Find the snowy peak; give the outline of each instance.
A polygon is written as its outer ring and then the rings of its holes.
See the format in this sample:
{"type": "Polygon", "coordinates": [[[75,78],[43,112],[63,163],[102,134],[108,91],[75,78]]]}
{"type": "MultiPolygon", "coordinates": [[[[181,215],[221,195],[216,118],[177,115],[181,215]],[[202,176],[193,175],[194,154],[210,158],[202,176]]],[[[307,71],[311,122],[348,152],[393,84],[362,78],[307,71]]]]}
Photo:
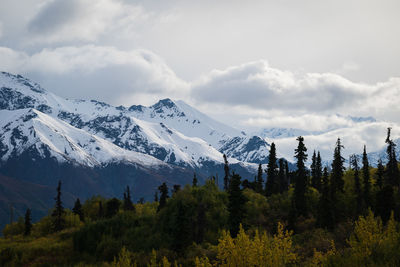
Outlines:
{"type": "Polygon", "coordinates": [[[84,130],[78,129],[66,123],[34,109],[23,109],[14,111],[0,110],[0,116],[3,118],[0,125],[1,136],[0,141],[0,156],[3,162],[11,156],[17,156],[27,150],[35,150],[41,157],[45,157],[47,153],[61,162],[67,161],[87,166],[93,166],[105,164],[116,160],[134,163],[138,163],[144,166],[164,164],[162,162],[150,156],[136,152],[124,150],[108,141],[88,133],[84,130]]]}
{"type": "Polygon", "coordinates": [[[0,72],[0,83],[2,87],[7,87],[22,90],[30,90],[36,93],[44,93],[46,92],[42,87],[41,89],[40,85],[20,75],[14,75],[10,73],[6,72],[0,72]]]}

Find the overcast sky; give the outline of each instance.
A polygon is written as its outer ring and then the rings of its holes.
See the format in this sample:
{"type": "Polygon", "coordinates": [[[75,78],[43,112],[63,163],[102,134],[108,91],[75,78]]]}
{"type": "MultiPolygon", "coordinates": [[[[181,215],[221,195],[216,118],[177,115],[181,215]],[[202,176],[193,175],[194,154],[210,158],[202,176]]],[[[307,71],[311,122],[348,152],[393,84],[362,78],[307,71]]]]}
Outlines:
{"type": "Polygon", "coordinates": [[[241,129],[259,127],[288,127],[312,130],[323,130],[334,125],[349,124],[340,116],[372,116],[380,120],[400,123],[400,0],[354,1],[348,0],[322,1],[318,0],[246,1],[206,1],[64,0],[0,0],[0,70],[22,74],[38,82],[46,89],[64,97],[74,98],[99,99],[115,105],[150,104],[161,98],[182,99],[210,115],[241,129]]]}

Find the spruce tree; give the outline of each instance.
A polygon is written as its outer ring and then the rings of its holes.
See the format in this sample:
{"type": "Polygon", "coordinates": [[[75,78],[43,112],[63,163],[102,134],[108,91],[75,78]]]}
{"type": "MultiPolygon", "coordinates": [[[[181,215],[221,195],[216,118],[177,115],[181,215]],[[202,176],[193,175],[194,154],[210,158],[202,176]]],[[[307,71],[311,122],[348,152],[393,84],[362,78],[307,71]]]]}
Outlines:
{"type": "Polygon", "coordinates": [[[57,191],[57,195],[55,198],[56,204],[55,202],[55,207],[52,213],[53,223],[53,230],[56,232],[60,231],[64,229],[65,225],[64,213],[65,213],[63,205],[61,199],[61,181],[58,182],[57,191]]]}
{"type": "Polygon", "coordinates": [[[266,194],[267,197],[279,192],[279,190],[277,190],[277,167],[278,169],[277,163],[276,148],[274,143],[272,143],[270,147],[267,168],[266,170],[267,174],[266,186],[265,190],[266,194]]]}
{"type": "Polygon", "coordinates": [[[168,187],[165,182],[160,186],[158,188],[160,193],[159,204],[158,209],[157,207],[157,212],[161,210],[161,209],[165,207],[168,197],[169,199],[168,191],[168,187]]]}
{"type": "Polygon", "coordinates": [[[224,174],[225,172],[224,179],[224,189],[226,192],[229,188],[230,176],[229,164],[227,158],[227,157],[224,153],[223,157],[224,161],[224,174]]]}
{"type": "Polygon", "coordinates": [[[317,221],[317,225],[321,227],[330,229],[331,231],[334,227],[334,221],[333,204],[331,200],[330,188],[328,171],[326,167],[325,167],[323,171],[321,187],[321,194],[318,205],[317,221]]]}
{"type": "Polygon", "coordinates": [[[197,176],[196,178],[196,174],[195,172],[193,178],[192,183],[192,187],[197,187],[198,183],[197,176]]]}
{"type": "Polygon", "coordinates": [[[262,178],[263,174],[262,164],[260,163],[258,167],[257,178],[256,176],[255,186],[255,190],[256,192],[261,194],[263,191],[263,182],[264,184],[263,177],[262,178]]]}
{"type": "Polygon", "coordinates": [[[355,218],[356,218],[360,215],[361,215],[364,205],[363,193],[362,193],[360,181],[359,174],[358,160],[356,155],[353,155],[350,157],[351,161],[351,165],[354,172],[354,193],[356,197],[356,211],[355,218]]]}
{"type": "Polygon", "coordinates": [[[319,150],[317,154],[316,164],[316,168],[315,172],[316,172],[315,184],[315,188],[319,191],[321,191],[321,187],[322,171],[322,161],[321,156],[319,150]]]}
{"type": "Polygon", "coordinates": [[[317,159],[316,152],[314,149],[312,157],[312,162],[310,167],[311,171],[311,186],[315,188],[316,188],[316,182],[315,180],[317,175],[316,174],[316,165],[317,159]]]}
{"type": "Polygon", "coordinates": [[[78,215],[81,222],[82,221],[83,223],[84,219],[84,214],[83,212],[81,203],[79,198],[77,198],[75,202],[74,206],[72,210],[74,214],[78,215]]]}
{"type": "Polygon", "coordinates": [[[387,184],[394,186],[399,186],[399,172],[398,165],[396,157],[395,146],[396,146],[394,142],[390,138],[391,132],[391,128],[388,128],[387,137],[385,142],[388,144],[387,151],[388,162],[386,168],[386,177],[385,179],[387,184]]]}
{"type": "Polygon", "coordinates": [[[334,156],[332,164],[332,178],[331,182],[332,186],[331,191],[332,189],[332,194],[335,195],[337,191],[338,192],[343,192],[344,188],[344,183],[343,176],[345,168],[343,167],[344,159],[341,155],[341,151],[344,147],[341,143],[341,142],[340,138],[338,138],[336,144],[334,152],[334,156]]]}
{"type": "Polygon", "coordinates": [[[25,217],[25,221],[24,225],[25,223],[24,235],[26,236],[30,235],[32,227],[32,220],[31,215],[31,211],[29,208],[26,210],[25,217]]]}
{"type": "Polygon", "coordinates": [[[229,229],[232,237],[236,237],[236,236],[239,231],[240,224],[241,224],[245,214],[245,204],[246,200],[240,187],[241,181],[241,177],[237,174],[234,173],[232,176],[228,192],[228,200],[229,200],[228,204],[229,220],[228,219],[229,225],[229,229]]]}
{"type": "Polygon", "coordinates": [[[297,169],[295,175],[296,175],[294,187],[294,192],[292,204],[292,209],[293,214],[291,215],[300,216],[298,215],[307,216],[308,214],[308,210],[306,198],[306,194],[308,181],[307,176],[307,171],[305,165],[307,158],[307,149],[304,144],[304,137],[300,136],[296,140],[299,142],[298,146],[295,150],[295,157],[297,160],[297,169]]]}
{"type": "Polygon", "coordinates": [[[131,199],[130,188],[131,187],[127,186],[123,196],[124,196],[123,206],[123,210],[126,211],[135,211],[135,207],[131,199]]]}
{"type": "Polygon", "coordinates": [[[377,185],[379,189],[382,189],[384,176],[384,167],[382,163],[382,161],[380,158],[378,161],[376,176],[377,175],[376,181],[376,185],[377,185]]]}
{"type": "Polygon", "coordinates": [[[372,206],[371,199],[371,185],[369,169],[369,164],[367,155],[366,151],[366,147],[364,144],[363,156],[362,160],[363,164],[362,170],[363,174],[363,196],[366,209],[367,208],[372,206]]]}
{"type": "Polygon", "coordinates": [[[280,160],[279,158],[279,166],[278,177],[279,193],[282,193],[287,190],[287,178],[286,171],[285,160],[281,158],[280,160]]]}

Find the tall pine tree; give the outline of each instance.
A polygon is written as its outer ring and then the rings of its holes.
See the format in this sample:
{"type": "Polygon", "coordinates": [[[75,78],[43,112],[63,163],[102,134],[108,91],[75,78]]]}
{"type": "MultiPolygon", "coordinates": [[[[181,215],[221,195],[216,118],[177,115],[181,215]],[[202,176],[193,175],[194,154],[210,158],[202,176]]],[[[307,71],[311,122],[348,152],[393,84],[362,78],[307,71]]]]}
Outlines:
{"type": "Polygon", "coordinates": [[[257,175],[255,183],[255,190],[256,192],[261,194],[263,191],[263,182],[264,184],[263,177],[263,172],[262,165],[260,162],[258,169],[257,175]]]}
{"type": "Polygon", "coordinates": [[[226,192],[229,188],[230,176],[229,164],[227,158],[227,157],[224,153],[223,157],[224,161],[224,189],[226,192]]]}
{"type": "Polygon", "coordinates": [[[317,175],[316,174],[316,163],[317,159],[316,152],[314,149],[312,157],[312,162],[310,167],[311,171],[311,186],[315,188],[316,188],[316,183],[315,179],[317,175]]]}
{"type": "Polygon", "coordinates": [[[58,182],[57,191],[57,195],[55,198],[56,204],[55,202],[55,207],[52,213],[53,225],[53,230],[56,232],[63,230],[65,226],[65,220],[64,215],[65,213],[63,205],[61,199],[61,181],[58,182]]]}
{"type": "Polygon", "coordinates": [[[382,189],[384,177],[384,167],[380,158],[378,161],[376,176],[376,185],[377,185],[379,189],[382,189]]]}
{"type": "Polygon", "coordinates": [[[356,211],[355,218],[359,218],[358,217],[362,212],[364,207],[364,203],[363,194],[361,188],[360,180],[359,175],[359,171],[358,160],[356,155],[352,155],[350,158],[351,162],[351,165],[354,172],[354,194],[356,198],[356,211]]]}
{"type": "Polygon", "coordinates": [[[196,174],[195,172],[193,178],[192,183],[192,187],[197,187],[198,183],[198,180],[196,176],[196,174]]]}
{"type": "Polygon", "coordinates": [[[388,144],[387,151],[388,162],[386,168],[386,182],[390,185],[395,186],[399,186],[399,172],[398,165],[396,157],[395,146],[396,146],[394,142],[390,138],[391,132],[391,128],[388,128],[386,142],[388,144]]]}
{"type": "Polygon", "coordinates": [[[26,236],[30,235],[32,227],[32,222],[31,211],[29,208],[26,210],[24,224],[25,224],[24,235],[26,236]]]}
{"type": "Polygon", "coordinates": [[[319,199],[318,207],[317,220],[317,225],[321,227],[330,229],[330,230],[334,228],[334,222],[335,222],[333,210],[333,204],[331,200],[330,187],[329,180],[329,176],[327,168],[325,167],[323,171],[321,187],[321,195],[319,199]]]}
{"type": "Polygon", "coordinates": [[[371,185],[369,169],[369,164],[367,155],[366,151],[366,147],[364,144],[363,156],[362,160],[363,164],[362,170],[363,176],[363,196],[366,209],[367,208],[372,206],[371,195],[371,185]]]}
{"type": "Polygon", "coordinates": [[[308,210],[306,196],[307,186],[308,182],[307,171],[305,165],[306,160],[307,162],[307,149],[304,144],[304,139],[301,135],[295,140],[299,141],[298,146],[295,150],[295,157],[297,160],[297,168],[294,189],[294,194],[292,204],[292,211],[295,216],[300,216],[298,215],[307,216],[308,214],[308,210]]]}
{"type": "Polygon", "coordinates": [[[334,196],[337,192],[343,192],[344,188],[344,182],[343,177],[344,171],[345,169],[343,165],[344,163],[344,159],[341,154],[341,150],[345,147],[341,144],[341,142],[340,138],[338,138],[336,143],[332,165],[332,172],[331,189],[334,196]]]}
{"type": "Polygon", "coordinates": [[[228,193],[228,197],[229,203],[228,201],[229,221],[228,219],[229,225],[229,229],[232,237],[236,237],[237,233],[239,232],[239,228],[245,215],[245,204],[246,200],[240,187],[241,183],[241,177],[237,174],[233,173],[230,183],[228,193]]]}
{"type": "Polygon", "coordinates": [[[169,199],[168,191],[168,187],[165,182],[160,186],[158,187],[160,194],[159,201],[159,205],[157,209],[157,211],[159,211],[163,208],[165,207],[168,197],[169,199]]]}
{"type": "Polygon", "coordinates": [[[75,202],[74,206],[72,210],[74,214],[78,215],[81,222],[82,221],[83,223],[84,219],[84,214],[83,212],[81,203],[79,198],[77,198],[75,202]]]}
{"type": "Polygon", "coordinates": [[[126,211],[135,211],[135,207],[131,199],[130,188],[131,187],[127,186],[125,191],[123,195],[124,197],[123,205],[123,209],[126,211]]]}
{"type": "Polygon", "coordinates": [[[278,180],[279,193],[282,193],[288,189],[288,182],[287,177],[285,160],[281,158],[280,157],[279,162],[278,180]]]}
{"type": "Polygon", "coordinates": [[[267,170],[266,169],[267,175],[266,186],[265,190],[266,194],[267,197],[279,192],[277,184],[277,167],[278,169],[277,163],[276,148],[274,143],[272,143],[270,147],[269,155],[268,159],[267,170]]]}

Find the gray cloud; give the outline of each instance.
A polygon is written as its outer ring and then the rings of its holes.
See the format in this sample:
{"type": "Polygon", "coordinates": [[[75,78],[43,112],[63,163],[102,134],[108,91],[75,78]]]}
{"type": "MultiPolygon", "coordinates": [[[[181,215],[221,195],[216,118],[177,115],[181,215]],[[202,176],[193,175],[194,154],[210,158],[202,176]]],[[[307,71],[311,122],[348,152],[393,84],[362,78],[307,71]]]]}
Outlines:
{"type": "Polygon", "coordinates": [[[44,6],[32,20],[28,26],[28,30],[36,34],[42,35],[55,33],[57,31],[68,23],[76,19],[79,19],[79,13],[81,10],[79,3],[79,1],[74,0],[64,1],[56,0],[50,2],[44,6]]]}

